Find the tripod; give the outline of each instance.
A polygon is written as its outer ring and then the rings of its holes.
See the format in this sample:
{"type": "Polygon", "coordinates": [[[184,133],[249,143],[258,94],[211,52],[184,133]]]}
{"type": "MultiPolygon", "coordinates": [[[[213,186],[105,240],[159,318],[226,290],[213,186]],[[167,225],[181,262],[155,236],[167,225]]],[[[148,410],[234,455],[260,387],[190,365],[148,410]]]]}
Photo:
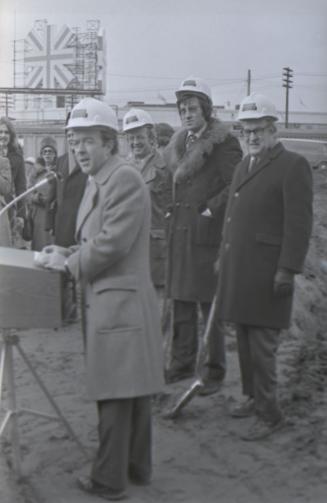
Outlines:
{"type": "Polygon", "coordinates": [[[87,459],[89,455],[81,443],[55,401],[51,395],[20,345],[19,336],[11,329],[3,329],[1,336],[0,371],[0,410],[2,407],[2,396],[5,374],[7,378],[7,387],[8,409],[5,408],[5,415],[3,420],[0,424],[0,438],[1,438],[7,425],[11,422],[11,441],[13,454],[13,458],[16,475],[22,477],[22,466],[20,448],[18,418],[18,414],[24,412],[39,416],[51,420],[60,420],[68,432],[70,436],[77,444],[87,459]],[[17,408],[13,354],[14,347],[18,351],[32,375],[50,403],[56,414],[52,415],[26,408],[17,408]]]}

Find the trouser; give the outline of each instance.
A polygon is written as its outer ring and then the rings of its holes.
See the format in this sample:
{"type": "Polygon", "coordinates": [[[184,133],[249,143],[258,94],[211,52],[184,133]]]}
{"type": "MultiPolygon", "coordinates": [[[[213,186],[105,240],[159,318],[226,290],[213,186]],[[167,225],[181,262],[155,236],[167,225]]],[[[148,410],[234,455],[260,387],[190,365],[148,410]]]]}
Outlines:
{"type": "Polygon", "coordinates": [[[63,276],[62,281],[62,308],[63,318],[64,322],[71,322],[76,321],[77,317],[77,305],[76,284],[74,278],[68,278],[67,276],[63,276]]]}
{"type": "Polygon", "coordinates": [[[145,481],[150,481],[152,461],[151,456],[151,396],[127,399],[105,400],[97,402],[99,422],[98,426],[99,446],[92,468],[91,479],[116,491],[125,490],[129,476],[145,481]]]}
{"type": "MultiPolygon", "coordinates": [[[[170,352],[170,370],[174,372],[194,372],[196,367],[198,352],[199,341],[198,334],[198,316],[197,303],[184,301],[173,300],[173,331],[170,352]]],[[[224,377],[226,367],[223,325],[214,317],[212,327],[207,341],[206,354],[204,366],[201,373],[205,379],[220,379],[224,377]]],[[[207,324],[211,303],[205,302],[201,302],[200,307],[202,314],[204,326],[207,324]]]]}
{"type": "Polygon", "coordinates": [[[236,328],[238,348],[238,352],[242,382],[243,394],[254,398],[255,408],[258,415],[271,422],[277,422],[281,417],[281,413],[277,399],[277,381],[276,356],[279,340],[279,330],[253,326],[236,324],[236,328]]]}

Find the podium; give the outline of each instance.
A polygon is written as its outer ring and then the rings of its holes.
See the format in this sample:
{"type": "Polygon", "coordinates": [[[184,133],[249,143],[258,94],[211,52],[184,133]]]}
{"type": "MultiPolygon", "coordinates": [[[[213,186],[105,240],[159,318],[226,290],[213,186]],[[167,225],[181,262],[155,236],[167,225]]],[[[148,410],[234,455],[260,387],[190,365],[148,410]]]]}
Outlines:
{"type": "Polygon", "coordinates": [[[33,263],[34,252],[26,250],[0,247],[0,328],[1,334],[0,351],[0,411],[3,403],[2,395],[6,376],[6,386],[8,406],[5,410],[5,415],[0,427],[0,439],[3,435],[6,427],[11,422],[11,437],[15,471],[19,478],[22,474],[22,466],[20,452],[18,420],[18,415],[24,412],[50,419],[60,420],[73,440],[74,440],[87,458],[88,454],[62,413],[56,402],[49,392],[24,351],[21,347],[17,329],[44,328],[56,328],[62,325],[62,291],[61,287],[62,277],[61,273],[36,267],[33,263]],[[14,347],[16,349],[54,410],[55,416],[29,409],[17,408],[13,355],[14,347]]]}

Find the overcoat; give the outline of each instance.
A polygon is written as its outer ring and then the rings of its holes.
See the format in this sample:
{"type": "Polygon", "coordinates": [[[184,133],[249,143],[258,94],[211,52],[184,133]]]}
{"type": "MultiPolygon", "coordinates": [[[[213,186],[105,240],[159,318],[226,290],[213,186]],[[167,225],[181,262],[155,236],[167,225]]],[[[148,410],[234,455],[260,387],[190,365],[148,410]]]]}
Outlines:
{"type": "Polygon", "coordinates": [[[141,176],[135,168],[114,155],[89,181],[82,199],[77,219],[76,236],[80,246],[68,259],[68,266],[76,280],[80,280],[83,287],[84,306],[83,304],[84,326],[86,337],[86,363],[87,385],[90,397],[96,400],[129,398],[157,393],[163,385],[162,339],[160,327],[159,307],[150,275],[149,258],[149,239],[151,212],[150,199],[148,191],[141,176]]]}
{"type": "Polygon", "coordinates": [[[72,246],[75,242],[75,233],[77,213],[85,188],[87,177],[81,170],[76,162],[73,169],[69,173],[69,165],[68,167],[69,157],[67,153],[57,159],[57,170],[58,176],[55,187],[55,192],[53,197],[54,211],[54,234],[55,244],[65,247],[72,246]]]}
{"type": "MultiPolygon", "coordinates": [[[[15,197],[19,195],[25,191],[27,187],[26,180],[25,168],[23,154],[18,149],[10,148],[8,150],[8,157],[10,164],[12,172],[12,191],[10,195],[6,197],[6,201],[9,202],[15,197]]],[[[24,218],[26,217],[26,209],[24,200],[22,200],[17,203],[17,216],[24,218]]]]}
{"type": "MultiPolygon", "coordinates": [[[[0,156],[0,211],[6,204],[6,197],[10,194],[12,186],[12,174],[10,164],[8,159],[0,156]]],[[[12,239],[10,225],[9,216],[8,218],[8,212],[0,216],[0,247],[8,247],[12,246],[12,239]]]]}
{"type": "Polygon", "coordinates": [[[228,191],[235,167],[242,157],[242,153],[238,140],[230,134],[226,126],[216,119],[211,119],[204,133],[186,150],[187,129],[181,129],[173,136],[165,152],[165,158],[168,168],[173,172],[173,200],[171,216],[169,224],[168,253],[167,294],[171,299],[190,301],[210,302],[215,292],[216,282],[213,265],[217,257],[228,191]],[[211,216],[204,215],[210,210],[211,216]]]}
{"type": "Polygon", "coordinates": [[[151,200],[151,220],[150,243],[150,258],[151,274],[152,280],[155,286],[163,286],[165,282],[166,272],[167,246],[167,225],[165,216],[171,204],[171,195],[172,189],[171,174],[167,168],[160,153],[155,150],[146,161],[139,169],[149,191],[151,200]]]}
{"type": "Polygon", "coordinates": [[[278,268],[285,268],[297,273],[301,272],[309,245],[312,223],[312,176],[311,169],[305,158],[293,152],[287,151],[279,141],[248,173],[249,156],[245,157],[236,169],[232,183],[225,218],[220,256],[217,301],[217,311],[220,318],[226,321],[278,329],[289,327],[292,305],[292,296],[281,298],[276,297],[273,292],[273,284],[274,276],[278,268]]]}
{"type": "MultiPolygon", "coordinates": [[[[46,246],[53,243],[53,238],[47,228],[47,203],[49,200],[52,188],[51,189],[51,184],[47,184],[35,190],[30,196],[30,216],[32,223],[31,250],[40,251],[46,246]]],[[[45,167],[38,172],[35,172],[31,178],[31,184],[33,185],[44,179],[48,172],[45,167]]]]}

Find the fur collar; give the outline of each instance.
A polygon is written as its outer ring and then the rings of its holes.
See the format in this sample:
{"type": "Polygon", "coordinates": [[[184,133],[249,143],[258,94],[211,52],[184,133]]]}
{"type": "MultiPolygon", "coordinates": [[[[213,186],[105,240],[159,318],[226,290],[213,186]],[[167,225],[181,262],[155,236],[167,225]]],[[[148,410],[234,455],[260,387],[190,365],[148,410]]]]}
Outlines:
{"type": "Polygon", "coordinates": [[[214,118],[209,121],[208,126],[201,137],[186,151],[185,145],[187,130],[183,128],[179,130],[175,133],[166,149],[164,157],[170,170],[173,172],[175,181],[180,181],[193,176],[200,171],[213,150],[215,146],[225,141],[229,133],[228,129],[217,119],[214,118]]]}

